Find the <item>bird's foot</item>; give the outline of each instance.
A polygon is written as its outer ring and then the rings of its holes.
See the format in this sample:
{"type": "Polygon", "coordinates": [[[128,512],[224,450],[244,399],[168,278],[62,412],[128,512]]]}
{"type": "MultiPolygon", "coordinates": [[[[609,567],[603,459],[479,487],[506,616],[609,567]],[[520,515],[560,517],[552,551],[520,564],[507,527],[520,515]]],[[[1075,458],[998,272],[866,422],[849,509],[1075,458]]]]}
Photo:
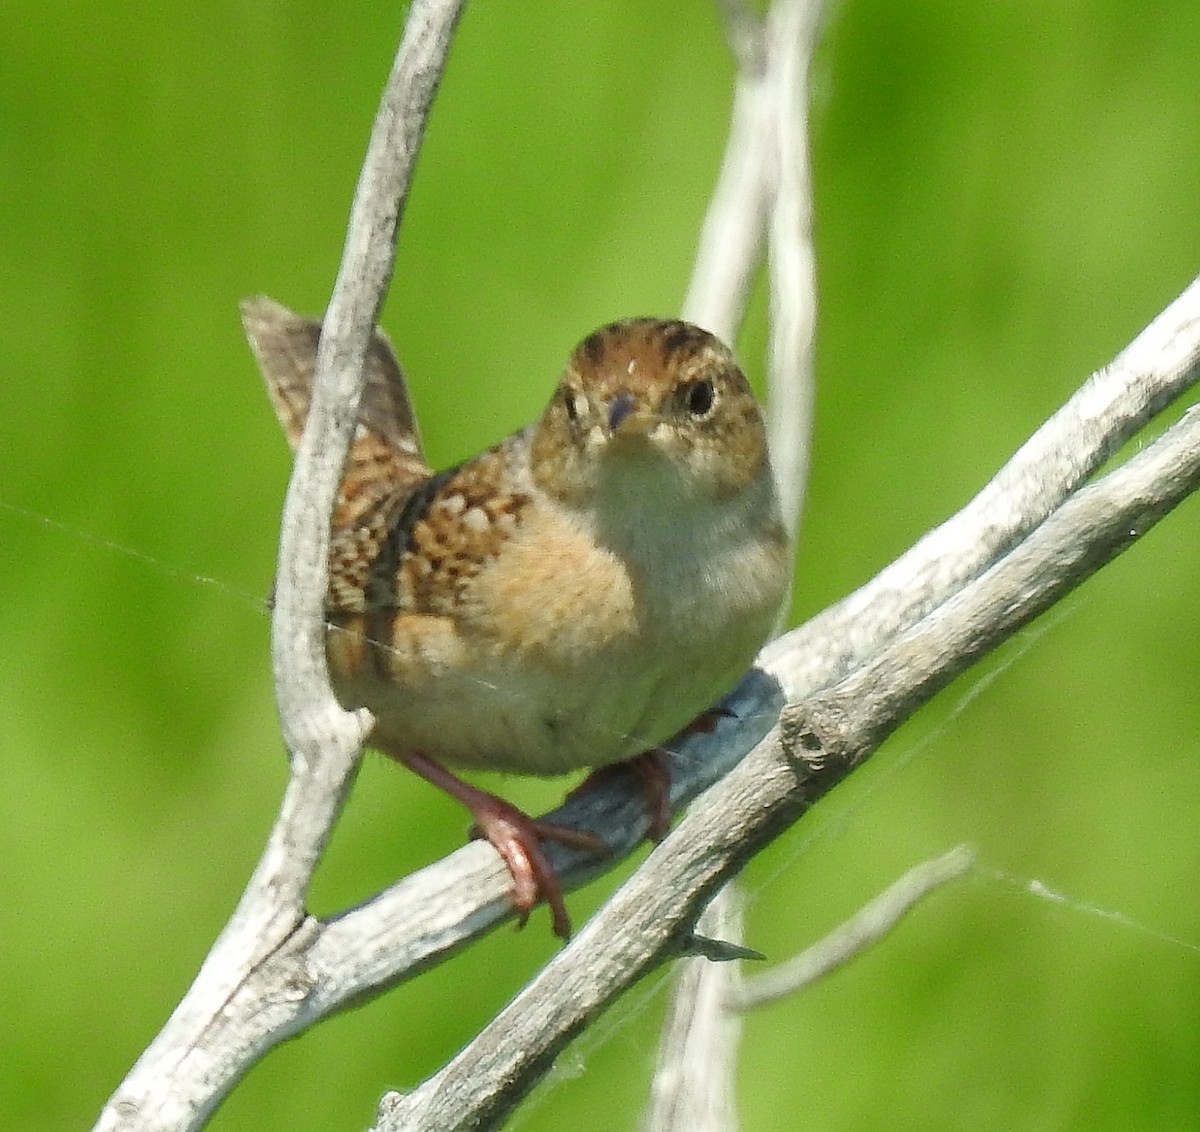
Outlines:
{"type": "Polygon", "coordinates": [[[550,909],[554,934],[565,940],[570,937],[571,927],[558,875],[542,850],[541,841],[554,841],[600,855],[607,854],[610,848],[600,837],[589,832],[532,818],[517,807],[490,793],[466,782],[426,756],[411,753],[401,759],[410,769],[464,804],[470,811],[474,820],[473,835],[487,839],[495,848],[507,866],[513,881],[511,897],[519,916],[519,925],[523,926],[540,896],[550,909]]]}
{"type": "Polygon", "coordinates": [[[661,841],[669,830],[671,817],[669,752],[661,747],[656,747],[624,761],[595,769],[567,795],[569,799],[609,781],[617,774],[628,773],[634,776],[645,800],[649,819],[646,837],[655,842],[661,841]]]}

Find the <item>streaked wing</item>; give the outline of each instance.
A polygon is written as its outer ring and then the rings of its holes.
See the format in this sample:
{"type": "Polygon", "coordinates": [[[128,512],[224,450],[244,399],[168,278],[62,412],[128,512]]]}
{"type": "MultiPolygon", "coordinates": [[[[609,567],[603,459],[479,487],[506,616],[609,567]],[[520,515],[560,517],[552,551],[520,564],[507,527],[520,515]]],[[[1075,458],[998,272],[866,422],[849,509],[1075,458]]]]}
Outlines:
{"type": "Polygon", "coordinates": [[[386,614],[391,610],[443,616],[455,612],[475,575],[497,555],[516,529],[530,496],[521,489],[520,467],[525,438],[519,433],[459,466],[429,477],[408,494],[397,511],[372,567],[366,589],[368,611],[386,614]]]}

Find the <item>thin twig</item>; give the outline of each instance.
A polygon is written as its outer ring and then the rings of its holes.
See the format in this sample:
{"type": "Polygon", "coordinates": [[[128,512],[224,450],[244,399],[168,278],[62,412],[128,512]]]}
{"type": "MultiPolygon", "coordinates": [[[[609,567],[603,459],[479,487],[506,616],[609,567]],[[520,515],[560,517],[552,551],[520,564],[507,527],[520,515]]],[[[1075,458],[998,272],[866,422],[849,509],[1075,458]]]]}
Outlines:
{"type": "Polygon", "coordinates": [[[752,279],[761,259],[769,192],[767,172],[771,159],[770,113],[766,102],[769,94],[764,62],[763,25],[737,0],[725,0],[729,40],[739,66],[735,77],[731,119],[721,167],[702,227],[692,273],[682,307],[683,317],[706,328],[733,345],[743,317],[752,279]]]}
{"type": "Polygon", "coordinates": [[[817,308],[815,254],[812,236],[812,186],[809,160],[808,101],[808,73],[824,6],[821,0],[775,0],[765,19],[765,40],[770,46],[767,81],[770,90],[773,188],[768,225],[768,266],[770,313],[768,360],[769,391],[768,418],[772,458],[784,515],[794,538],[798,531],[807,482],[814,397],[814,350],[817,308]]]}
{"type": "MultiPolygon", "coordinates": [[[[397,233],[423,130],[464,0],[417,0],[410,10],[403,37],[381,101],[353,201],[343,254],[318,346],[313,394],[284,504],[272,624],[272,648],[276,694],[284,737],[296,777],[321,766],[317,790],[333,785],[336,797],[343,794],[372,721],[366,711],[348,712],[341,708],[330,686],[326,662],[324,605],[327,589],[331,515],[340,482],[364,384],[364,360],[393,269],[397,233]]],[[[325,842],[323,836],[307,849],[292,896],[298,907],[325,842]]],[[[337,811],[329,815],[326,836],[337,811]]]]}
{"type": "Polygon", "coordinates": [[[743,977],[727,994],[726,1004],[731,1010],[745,1011],[796,993],[852,959],[890,933],[913,907],[938,888],[965,875],[975,863],[975,853],[968,846],[960,845],[941,856],[921,863],[911,869],[837,928],[798,955],[768,971],[743,977]]]}

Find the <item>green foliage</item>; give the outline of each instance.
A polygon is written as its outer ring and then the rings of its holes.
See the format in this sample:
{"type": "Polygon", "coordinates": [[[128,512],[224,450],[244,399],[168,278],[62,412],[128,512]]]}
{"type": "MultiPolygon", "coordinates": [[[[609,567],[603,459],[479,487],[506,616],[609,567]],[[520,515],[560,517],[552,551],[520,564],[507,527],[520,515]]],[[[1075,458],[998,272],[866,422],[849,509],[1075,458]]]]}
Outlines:
{"type": "MultiPolygon", "coordinates": [[[[285,770],[268,679],[266,594],[288,458],[237,325],[237,298],[262,290],[307,311],[326,301],[371,115],[398,36],[396,5],[15,3],[0,12],[0,286],[5,362],[0,401],[0,714],[6,754],[0,764],[0,962],[6,985],[0,1102],[5,1128],[84,1128],[178,999],[238,895],[274,813],[285,770]]],[[[1200,1118],[1198,904],[1200,530],[1194,501],[1024,637],[947,693],[749,872],[750,944],[780,959],[823,931],[918,859],[969,839],[981,853],[977,881],[939,894],[885,943],[809,993],[748,1020],[742,1075],[746,1129],[1157,1129],[1195,1127],[1200,1118]],[[1022,890],[1031,877],[1111,915],[1046,902],[1022,890]]],[[[967,499],[1050,411],[1178,292],[1200,267],[1200,9],[1193,3],[843,0],[815,68],[814,129],[821,301],[818,422],[795,605],[800,618],[849,591],[967,499]]],[[[416,181],[385,321],[408,368],[432,459],[456,461],[532,417],[575,339],[610,317],[677,311],[726,129],[731,69],[709,4],[617,0],[603,5],[476,5],[464,18],[416,181]]],[[[442,1064],[553,950],[542,913],[522,935],[501,931],[439,970],[274,1052],[234,1093],[212,1128],[326,1130],[365,1127],[383,1086],[406,1088],[442,1064]]],[[[354,901],[457,844],[465,819],[417,780],[370,760],[313,897],[320,912],[354,901]]],[[[516,1127],[633,1128],[651,1070],[663,983],[655,979],[572,1049],[516,1127]]],[[[740,347],[756,380],[762,345],[761,307],[740,347]]],[[[559,787],[512,783],[514,797],[549,802],[559,787]]],[[[570,900],[578,920],[605,892],[603,884],[570,900]]]]}

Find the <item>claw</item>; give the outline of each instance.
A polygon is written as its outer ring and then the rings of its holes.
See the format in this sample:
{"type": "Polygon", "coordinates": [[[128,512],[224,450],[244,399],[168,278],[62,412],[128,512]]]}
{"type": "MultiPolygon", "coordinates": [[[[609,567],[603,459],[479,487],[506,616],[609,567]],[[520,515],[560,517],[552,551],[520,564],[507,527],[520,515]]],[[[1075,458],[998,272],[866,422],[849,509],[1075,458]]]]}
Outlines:
{"type": "Polygon", "coordinates": [[[498,798],[493,797],[472,808],[479,834],[494,846],[507,866],[513,880],[511,899],[518,913],[518,926],[523,926],[540,895],[550,909],[553,933],[566,941],[571,935],[571,926],[558,876],[541,849],[539,825],[519,810],[498,798]]]}
{"type": "Polygon", "coordinates": [[[702,712],[690,723],[679,732],[676,738],[680,738],[694,734],[708,734],[715,730],[722,718],[736,718],[736,713],[720,704],[702,712]]]}

